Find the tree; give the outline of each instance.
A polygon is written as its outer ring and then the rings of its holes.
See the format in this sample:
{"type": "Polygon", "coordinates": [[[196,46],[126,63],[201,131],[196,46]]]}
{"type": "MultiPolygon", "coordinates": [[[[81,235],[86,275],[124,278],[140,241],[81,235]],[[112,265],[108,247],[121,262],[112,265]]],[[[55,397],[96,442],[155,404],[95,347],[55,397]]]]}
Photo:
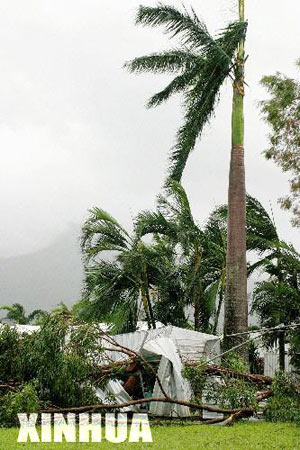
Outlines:
{"type": "MultiPolygon", "coordinates": [[[[299,321],[300,317],[300,259],[294,255],[295,253],[292,248],[288,251],[286,248],[275,261],[264,261],[264,271],[269,274],[269,279],[256,284],[253,297],[253,310],[258,314],[261,326],[270,328],[291,325],[299,321]]],[[[277,340],[279,344],[279,364],[280,370],[285,370],[285,344],[291,334],[289,329],[282,329],[267,333],[264,337],[264,342],[268,345],[273,345],[277,340]]],[[[298,366],[299,364],[299,355],[298,357],[298,366]]]]}
{"type": "Polygon", "coordinates": [[[20,324],[25,325],[30,323],[36,319],[40,319],[42,316],[46,314],[46,312],[42,310],[38,309],[33,311],[33,312],[28,315],[26,315],[25,308],[19,303],[13,303],[15,304],[0,307],[0,310],[8,311],[6,316],[5,319],[13,322],[16,324],[20,324]]]}
{"type": "MultiPolygon", "coordinates": [[[[292,225],[300,227],[300,82],[285,76],[280,73],[270,76],[266,76],[260,81],[270,94],[270,98],[261,102],[261,107],[264,118],[271,128],[271,133],[269,137],[269,147],[264,153],[266,158],[274,161],[284,172],[288,172],[292,177],[290,180],[290,194],[280,199],[281,206],[285,209],[289,210],[293,213],[292,225]]],[[[300,60],[298,60],[297,65],[300,69],[300,60]]]]}
{"type": "MultiPolygon", "coordinates": [[[[292,245],[290,245],[280,239],[275,223],[262,206],[256,199],[249,197],[249,206],[247,206],[247,246],[249,250],[255,250],[259,257],[259,259],[248,267],[248,275],[261,268],[268,275],[268,279],[256,284],[253,295],[253,302],[252,309],[258,316],[263,327],[274,327],[280,325],[289,325],[295,320],[300,318],[300,292],[299,288],[300,266],[300,262],[299,255],[292,245]]],[[[287,333],[284,330],[271,332],[267,334],[264,339],[267,345],[271,345],[278,340],[279,344],[279,361],[281,370],[284,370],[285,364],[285,345],[287,333]]]]}
{"type": "Polygon", "coordinates": [[[219,313],[215,318],[214,326],[211,321],[215,313],[217,292],[224,286],[220,280],[224,275],[224,262],[226,258],[226,246],[224,256],[224,243],[220,237],[217,221],[211,223],[203,231],[194,219],[186,192],[178,181],[169,178],[166,184],[164,195],[158,196],[157,211],[145,211],[139,214],[136,221],[136,232],[141,237],[149,234],[162,236],[170,242],[172,247],[176,249],[178,262],[178,268],[181,278],[182,293],[185,305],[192,305],[194,309],[194,329],[205,332],[216,331],[219,313]]]}
{"type": "MultiPolygon", "coordinates": [[[[244,19],[244,0],[239,0],[239,20],[230,24],[215,38],[210,35],[204,23],[200,21],[194,10],[181,12],[173,7],[160,4],[156,7],[139,7],[135,23],[155,27],[163,24],[171,37],[179,37],[181,47],[167,51],[137,58],[125,65],[131,72],[174,73],[178,74],[165,89],[153,96],[148,102],[148,106],[156,106],[169,99],[172,94],[183,93],[184,99],[184,122],[177,134],[176,141],[171,157],[170,177],[180,182],[189,154],[195,146],[196,140],[201,134],[205,125],[213,114],[223,82],[229,77],[233,79],[232,142],[228,202],[229,206],[227,264],[225,318],[225,335],[246,331],[248,323],[246,257],[245,214],[245,191],[244,150],[243,146],[244,136],[243,100],[244,96],[244,44],[247,25],[244,19]]],[[[227,338],[225,342],[227,347],[231,347],[238,340],[227,338]]],[[[245,350],[241,348],[241,353],[245,354],[245,350]]]]}
{"type": "MultiPolygon", "coordinates": [[[[173,252],[171,247],[159,241],[154,245],[147,245],[135,233],[131,236],[115,219],[106,212],[98,208],[90,210],[90,215],[83,226],[82,241],[82,248],[85,259],[85,298],[89,301],[81,303],[85,317],[89,316],[94,319],[107,320],[114,323],[117,331],[131,331],[135,330],[141,306],[144,312],[149,328],[156,328],[156,322],[160,317],[155,316],[156,310],[153,310],[153,303],[159,296],[159,301],[167,300],[170,308],[173,300],[169,298],[170,281],[175,270],[172,261],[173,252]]],[[[180,316],[180,302],[175,308],[176,314],[180,316]]],[[[174,280],[172,288],[174,292],[174,280]]]]}
{"type": "MultiPolygon", "coordinates": [[[[233,97],[232,116],[232,145],[229,176],[228,203],[228,219],[226,277],[225,311],[224,320],[224,347],[229,349],[234,346],[240,341],[242,342],[247,339],[245,334],[233,337],[228,337],[229,335],[246,332],[248,328],[247,276],[246,265],[246,199],[244,153],[244,72],[245,53],[244,49],[245,37],[244,35],[240,37],[234,67],[233,97]]],[[[244,6],[245,8],[245,0],[239,0],[239,20],[242,25],[245,19],[244,6]]],[[[247,351],[246,346],[240,346],[238,352],[247,359],[247,351]]]]}
{"type": "Polygon", "coordinates": [[[191,303],[194,307],[194,328],[199,331],[201,324],[203,327],[204,311],[203,305],[201,308],[202,288],[202,281],[200,276],[200,272],[202,251],[202,233],[200,229],[196,224],[192,215],[188,199],[186,194],[180,183],[170,178],[165,189],[165,194],[158,197],[158,212],[145,211],[139,214],[136,221],[136,230],[138,235],[142,237],[149,233],[162,235],[170,241],[173,247],[180,245],[182,253],[181,256],[186,259],[182,265],[182,270],[187,276],[188,282],[185,287],[185,303],[191,303]]]}
{"type": "Polygon", "coordinates": [[[161,91],[152,96],[148,102],[148,107],[155,107],[166,101],[174,94],[182,93],[184,98],[183,107],[185,112],[183,125],[178,131],[171,158],[170,176],[180,182],[189,154],[194,148],[197,138],[201,135],[205,125],[213,115],[216,104],[218,102],[220,89],[224,81],[234,74],[234,59],[239,42],[244,38],[246,31],[246,23],[241,21],[231,23],[215,37],[212,37],[204,23],[200,21],[193,9],[190,14],[186,9],[182,12],[171,6],[160,4],[155,7],[139,6],[135,24],[154,27],[163,25],[172,38],[179,38],[180,46],[160,53],[155,53],[137,58],[124,65],[129,71],[139,73],[144,72],[177,74],[169,84],[161,91]]]}
{"type": "MultiPolygon", "coordinates": [[[[219,320],[221,310],[225,297],[226,275],[226,252],[228,212],[228,205],[222,205],[215,208],[209,217],[204,230],[206,248],[205,257],[205,270],[209,279],[213,282],[219,283],[216,293],[218,297],[216,301],[217,306],[213,331],[216,331],[219,320]]],[[[248,267],[248,276],[256,269],[261,266],[265,256],[272,255],[272,250],[279,239],[276,228],[272,220],[264,208],[258,200],[248,194],[246,197],[246,247],[247,251],[254,251],[260,259],[256,262],[248,267]]]]}

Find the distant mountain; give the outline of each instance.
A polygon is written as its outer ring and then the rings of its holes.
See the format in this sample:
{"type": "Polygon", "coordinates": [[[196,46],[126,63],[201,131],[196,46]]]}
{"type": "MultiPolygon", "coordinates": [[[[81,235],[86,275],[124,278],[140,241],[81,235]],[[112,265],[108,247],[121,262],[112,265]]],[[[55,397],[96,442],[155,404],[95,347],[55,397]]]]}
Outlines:
{"type": "Polygon", "coordinates": [[[60,235],[52,244],[47,247],[33,253],[9,258],[0,258],[0,305],[11,304],[17,302],[21,303],[28,312],[37,308],[47,310],[55,306],[62,301],[69,305],[80,298],[83,276],[83,270],[79,242],[80,229],[72,226],[65,233],[60,235]]]}

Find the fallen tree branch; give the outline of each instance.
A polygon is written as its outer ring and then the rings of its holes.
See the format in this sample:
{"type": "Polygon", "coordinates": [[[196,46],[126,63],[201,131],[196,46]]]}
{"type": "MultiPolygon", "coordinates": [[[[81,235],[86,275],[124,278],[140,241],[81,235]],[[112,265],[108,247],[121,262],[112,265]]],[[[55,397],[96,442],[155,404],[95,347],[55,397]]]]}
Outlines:
{"type": "Polygon", "coordinates": [[[9,384],[5,383],[6,384],[0,384],[0,389],[4,389],[14,391],[17,389],[18,385],[13,384],[9,384]]]}
{"type": "Polygon", "coordinates": [[[101,336],[105,341],[118,348],[124,353],[130,356],[136,357],[137,358],[153,373],[161,391],[165,398],[167,399],[171,398],[169,396],[163,387],[159,377],[158,376],[156,372],[150,363],[137,352],[124,346],[120,344],[110,336],[101,330],[101,336]]]}
{"type": "MultiPolygon", "coordinates": [[[[72,412],[76,413],[92,411],[97,411],[113,409],[118,409],[131,406],[147,403],[154,402],[159,402],[175,404],[186,406],[192,409],[209,411],[224,414],[233,414],[240,411],[240,409],[231,409],[221,408],[211,405],[206,405],[189,402],[184,400],[161,397],[152,397],[150,398],[146,398],[134,400],[122,403],[104,404],[100,404],[78,407],[60,408],[59,410],[55,409],[45,409],[40,412],[45,413],[52,413],[56,412],[65,413],[72,412]]],[[[249,410],[253,410],[253,408],[248,408],[249,410]]]]}
{"type": "MultiPolygon", "coordinates": [[[[79,407],[59,408],[50,408],[42,410],[41,413],[61,413],[65,414],[69,412],[78,413],[116,409],[153,402],[159,402],[177,404],[194,409],[209,411],[229,415],[224,421],[224,417],[206,420],[205,420],[200,416],[191,416],[190,419],[195,420],[196,418],[205,424],[217,424],[220,426],[231,426],[235,421],[244,417],[250,417],[255,413],[255,409],[252,407],[248,407],[237,409],[221,408],[211,405],[206,405],[198,404],[182,400],[160,397],[155,398],[147,398],[129,401],[123,403],[91,405],[79,407]]],[[[258,403],[274,394],[271,390],[266,390],[258,393],[256,400],[258,403]]],[[[175,420],[188,419],[188,417],[175,416],[169,418],[175,420]]]]}
{"type": "MultiPolygon", "coordinates": [[[[239,378],[256,384],[269,385],[273,383],[274,379],[271,377],[259,374],[251,374],[240,372],[235,371],[227,368],[216,365],[209,365],[203,368],[203,373],[210,375],[228,375],[234,378],[239,378]]],[[[95,368],[95,372],[90,373],[89,375],[109,374],[113,372],[115,367],[124,367],[125,372],[127,366],[129,367],[132,362],[136,361],[135,357],[121,361],[117,361],[111,364],[112,363],[102,365],[95,368]]],[[[185,361],[184,364],[187,367],[195,367],[199,366],[199,361],[185,361]]],[[[146,363],[150,366],[149,362],[146,363]]]]}
{"type": "Polygon", "coordinates": [[[256,400],[258,403],[274,395],[274,393],[270,388],[269,390],[263,391],[258,393],[257,398],[256,396],[256,400]]]}
{"type": "Polygon", "coordinates": [[[224,420],[223,418],[218,424],[218,426],[232,426],[235,421],[242,418],[252,416],[254,412],[254,409],[252,408],[244,408],[239,411],[230,415],[229,417],[224,420]]]}
{"type": "MultiPolygon", "coordinates": [[[[215,365],[209,365],[203,369],[203,373],[214,375],[220,375],[225,374],[230,376],[234,378],[239,378],[251,382],[259,384],[263,384],[270,385],[275,380],[271,377],[259,374],[250,374],[239,372],[223,367],[215,365]]],[[[195,367],[199,366],[199,362],[190,361],[185,363],[186,366],[195,367]]]]}

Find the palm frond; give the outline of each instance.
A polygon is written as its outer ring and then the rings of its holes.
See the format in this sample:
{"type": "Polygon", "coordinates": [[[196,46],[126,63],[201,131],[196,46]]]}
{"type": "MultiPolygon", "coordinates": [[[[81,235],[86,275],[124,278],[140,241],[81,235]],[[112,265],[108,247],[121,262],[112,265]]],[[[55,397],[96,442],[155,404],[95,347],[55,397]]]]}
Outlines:
{"type": "Polygon", "coordinates": [[[176,143],[170,157],[170,166],[169,171],[170,177],[177,181],[180,181],[189,156],[195,146],[197,138],[201,135],[205,124],[207,124],[214,112],[214,107],[218,100],[219,88],[220,90],[222,82],[214,86],[208,87],[206,91],[198,87],[199,97],[196,101],[190,97],[194,94],[190,92],[187,96],[186,107],[186,113],[184,119],[184,123],[177,132],[176,143]]]}
{"type": "Polygon", "coordinates": [[[173,49],[136,58],[131,61],[126,62],[124,66],[126,68],[131,72],[135,72],[139,73],[143,72],[162,73],[167,73],[182,72],[186,70],[190,70],[199,64],[199,57],[197,54],[190,51],[178,49],[173,49]]]}
{"type": "Polygon", "coordinates": [[[139,72],[148,71],[156,73],[175,72],[180,72],[164,89],[152,96],[148,102],[147,107],[154,107],[169,99],[172,94],[183,92],[185,97],[184,105],[185,111],[184,121],[177,134],[176,141],[170,157],[170,176],[180,182],[188,158],[196,143],[196,139],[201,135],[204,127],[209,121],[213,115],[216,104],[218,102],[220,89],[224,81],[233,69],[233,59],[240,40],[245,37],[247,24],[243,22],[230,23],[215,39],[211,36],[204,23],[200,21],[193,9],[189,13],[186,9],[182,12],[174,7],[159,3],[156,7],[140,6],[136,18],[136,23],[153,27],[164,25],[167,33],[180,38],[180,43],[186,47],[182,50],[173,50],[137,58],[125,65],[130,71],[139,72]]]}
{"type": "Polygon", "coordinates": [[[170,221],[168,221],[159,211],[158,213],[150,211],[144,211],[139,214],[136,219],[135,224],[135,228],[136,234],[139,238],[148,234],[159,234],[170,237],[174,237],[176,232],[175,228],[170,221]]]}
{"type": "Polygon", "coordinates": [[[191,15],[186,10],[183,13],[172,6],[168,6],[160,3],[155,7],[140,6],[137,13],[136,20],[136,24],[141,24],[141,25],[154,27],[164,25],[167,33],[171,33],[171,37],[180,36],[181,41],[184,45],[188,45],[196,47],[209,45],[213,43],[213,40],[208,31],[204,23],[201,22],[194,12],[193,10],[191,15]]]}
{"type": "Polygon", "coordinates": [[[229,25],[215,42],[215,46],[211,48],[204,64],[199,68],[198,79],[195,85],[186,92],[184,106],[186,111],[183,124],[177,133],[176,142],[170,157],[171,164],[170,171],[170,176],[176,180],[180,180],[188,158],[191,152],[195,148],[196,139],[201,136],[204,127],[210,120],[214,113],[215,107],[219,99],[220,90],[225,80],[232,70],[233,58],[241,37],[245,35],[246,27],[244,23],[235,23],[229,25]]]}
{"type": "Polygon", "coordinates": [[[165,184],[165,187],[166,195],[173,198],[177,206],[177,210],[180,211],[181,215],[185,217],[186,218],[191,218],[192,214],[188,197],[181,183],[171,178],[168,178],[165,184]]]}
{"type": "Polygon", "coordinates": [[[272,219],[260,202],[256,198],[252,197],[248,194],[246,199],[247,229],[247,248],[250,250],[254,250],[258,251],[263,252],[272,246],[272,242],[276,242],[279,240],[277,231],[272,219]]]}
{"type": "Polygon", "coordinates": [[[174,219],[177,221],[193,223],[193,219],[189,202],[187,195],[185,191],[180,182],[171,178],[167,178],[164,188],[164,193],[157,196],[158,209],[162,215],[168,219],[174,219]]]}
{"type": "Polygon", "coordinates": [[[96,207],[90,210],[90,215],[84,224],[82,229],[81,246],[85,257],[89,259],[99,255],[103,251],[112,250],[120,251],[127,247],[130,237],[126,230],[120,225],[116,219],[115,219],[105,211],[96,207]]]}
{"type": "Polygon", "coordinates": [[[180,93],[185,91],[190,85],[199,71],[198,66],[190,70],[186,70],[183,74],[179,75],[172,80],[163,90],[155,94],[148,100],[147,105],[148,108],[155,107],[166,101],[174,94],[180,93]]]}
{"type": "Polygon", "coordinates": [[[216,308],[217,298],[220,282],[220,279],[215,280],[211,285],[206,288],[203,294],[203,296],[205,303],[206,309],[208,313],[209,316],[211,316],[216,312],[216,308]]]}
{"type": "Polygon", "coordinates": [[[260,259],[254,263],[250,264],[247,269],[247,272],[248,276],[249,276],[255,272],[256,270],[264,268],[265,269],[270,266],[271,261],[277,257],[278,256],[277,252],[275,253],[271,252],[268,256],[265,257],[260,259]]]}

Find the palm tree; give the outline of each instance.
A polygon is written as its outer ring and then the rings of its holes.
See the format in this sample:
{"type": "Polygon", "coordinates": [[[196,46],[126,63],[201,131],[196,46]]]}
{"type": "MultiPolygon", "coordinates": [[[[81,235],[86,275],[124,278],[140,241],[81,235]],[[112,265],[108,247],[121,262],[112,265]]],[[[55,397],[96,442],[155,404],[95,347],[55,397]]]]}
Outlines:
{"type": "MultiPolygon", "coordinates": [[[[224,347],[228,349],[236,345],[238,341],[243,341],[247,340],[246,335],[241,335],[233,338],[227,336],[238,333],[244,333],[248,328],[247,276],[246,247],[246,199],[244,153],[244,71],[245,53],[244,48],[245,36],[242,36],[239,42],[234,67],[233,97],[232,116],[232,144],[229,177],[228,200],[228,221],[226,275],[226,288],[225,305],[224,328],[224,347]]],[[[245,17],[244,9],[245,7],[245,0],[239,0],[239,19],[241,24],[244,23],[245,17]]],[[[247,359],[247,350],[246,346],[241,346],[238,351],[241,355],[247,359]]]]}
{"type": "MultiPolygon", "coordinates": [[[[260,202],[253,197],[247,194],[246,201],[246,243],[247,251],[255,252],[257,259],[254,263],[248,265],[247,274],[249,276],[259,269],[269,275],[269,279],[256,284],[253,297],[252,311],[258,315],[262,326],[267,327],[271,327],[290,322],[292,317],[296,319],[295,306],[296,298],[299,298],[299,287],[297,287],[297,276],[299,276],[299,255],[292,246],[280,239],[274,220],[267,212],[260,202]]],[[[280,367],[284,368],[285,339],[285,335],[283,331],[272,333],[267,335],[265,341],[269,346],[278,340],[279,342],[280,367]]],[[[222,204],[212,215],[212,221],[218,220],[220,228],[224,230],[228,214],[228,207],[222,204]]]]}
{"type": "MultiPolygon", "coordinates": [[[[299,319],[300,311],[300,293],[299,289],[300,263],[299,255],[293,246],[281,240],[274,221],[268,214],[261,204],[255,199],[249,196],[247,208],[247,246],[249,250],[255,250],[260,258],[248,267],[248,275],[259,269],[263,270],[269,276],[268,280],[256,284],[254,292],[252,309],[259,317],[261,325],[265,327],[272,327],[284,324],[290,324],[294,319],[299,319]]],[[[265,337],[265,341],[269,346],[278,340],[279,344],[279,361],[280,369],[284,371],[285,361],[285,331],[270,333],[265,337]]]]}
{"type": "MultiPolygon", "coordinates": [[[[261,326],[270,328],[289,325],[299,321],[300,315],[300,258],[295,256],[295,251],[291,248],[288,252],[286,248],[280,259],[275,261],[269,260],[267,263],[266,259],[263,264],[265,272],[269,274],[268,280],[257,283],[254,291],[253,300],[253,310],[259,317],[261,326]]],[[[279,345],[279,369],[285,371],[285,345],[289,330],[281,329],[269,333],[264,336],[264,342],[268,345],[272,345],[277,341],[279,345]]]]}
{"type": "Polygon", "coordinates": [[[204,241],[205,278],[210,286],[213,294],[214,292],[215,314],[212,331],[215,335],[217,331],[222,307],[224,303],[226,282],[226,252],[227,230],[227,220],[226,207],[222,206],[216,208],[211,214],[205,226],[204,231],[205,240],[204,241]]]}
{"type": "Polygon", "coordinates": [[[15,303],[13,304],[0,307],[0,310],[8,311],[6,316],[5,319],[6,320],[10,321],[16,324],[20,324],[25,325],[30,323],[36,319],[38,319],[47,313],[44,311],[39,309],[35,310],[31,313],[28,315],[26,315],[25,308],[19,303],[15,303]]]}
{"type": "MultiPolygon", "coordinates": [[[[177,133],[176,142],[171,155],[170,177],[180,182],[189,155],[195,146],[196,140],[202,133],[204,126],[212,116],[219,97],[220,89],[226,79],[231,78],[233,83],[232,134],[232,144],[229,182],[228,203],[229,207],[228,222],[227,262],[225,318],[224,332],[226,336],[239,332],[246,332],[248,324],[245,218],[245,190],[244,151],[243,147],[244,135],[243,101],[244,95],[244,44],[247,25],[244,18],[244,0],[239,0],[239,20],[230,24],[216,37],[212,37],[204,24],[197,16],[194,10],[182,12],[173,7],[160,4],[156,7],[139,7],[135,23],[154,27],[164,25],[167,33],[174,37],[179,37],[181,47],[137,58],[125,65],[132,72],[173,73],[177,74],[166,88],[154,95],[148,102],[149,107],[156,106],[169,99],[172,94],[183,93],[184,99],[184,122],[177,133]]],[[[238,340],[227,338],[224,344],[229,348],[238,340]]],[[[240,351],[245,357],[245,348],[240,351]]]]}
{"type": "Polygon", "coordinates": [[[131,236],[115,219],[106,212],[98,208],[93,208],[83,227],[82,234],[82,248],[85,259],[86,276],[85,281],[85,297],[90,302],[82,301],[83,315],[113,322],[120,331],[131,331],[135,329],[141,307],[144,312],[149,328],[155,328],[157,318],[153,309],[154,300],[158,292],[166,301],[167,297],[166,285],[172,274],[172,257],[173,253],[171,247],[159,242],[154,245],[147,245],[135,234],[131,236]]]}
{"type": "Polygon", "coordinates": [[[208,264],[209,254],[211,258],[211,247],[205,241],[207,238],[196,222],[192,214],[188,198],[181,184],[176,180],[169,178],[165,187],[165,195],[158,196],[158,207],[156,212],[146,211],[139,214],[136,221],[136,234],[141,237],[150,234],[162,236],[175,248],[177,247],[178,261],[178,267],[180,267],[182,278],[182,284],[184,299],[184,303],[193,305],[194,309],[194,330],[211,331],[210,320],[215,308],[215,300],[216,278],[208,276],[208,264]]]}
{"type": "MultiPolygon", "coordinates": [[[[290,247],[279,239],[276,227],[273,220],[258,200],[248,194],[246,198],[246,245],[247,251],[255,252],[258,258],[256,262],[248,265],[247,275],[249,276],[256,270],[263,267],[265,263],[269,262],[278,256],[278,248],[285,252],[291,251],[290,247]]],[[[205,238],[204,242],[207,246],[206,254],[204,258],[208,278],[219,285],[216,291],[218,298],[218,304],[213,331],[216,331],[221,309],[225,296],[226,274],[226,252],[228,209],[228,205],[220,205],[211,214],[204,229],[205,238]]]]}
{"type": "Polygon", "coordinates": [[[175,180],[180,181],[188,158],[195,145],[197,138],[201,135],[205,125],[213,115],[216,104],[218,102],[220,89],[225,80],[234,75],[234,59],[239,43],[244,38],[246,31],[246,22],[232,22],[215,37],[212,37],[204,23],[200,21],[193,9],[190,14],[187,10],[182,12],[171,6],[160,4],[156,7],[140,6],[136,17],[136,24],[154,27],[164,25],[167,33],[180,40],[180,47],[176,47],[170,50],[139,57],[125,64],[126,68],[130,71],[139,73],[144,72],[177,74],[169,84],[161,91],[152,96],[148,102],[148,107],[155,107],[166,101],[174,94],[183,93],[184,99],[183,107],[185,111],[184,122],[177,134],[177,138],[171,157],[171,163],[170,176],[175,180]]]}

